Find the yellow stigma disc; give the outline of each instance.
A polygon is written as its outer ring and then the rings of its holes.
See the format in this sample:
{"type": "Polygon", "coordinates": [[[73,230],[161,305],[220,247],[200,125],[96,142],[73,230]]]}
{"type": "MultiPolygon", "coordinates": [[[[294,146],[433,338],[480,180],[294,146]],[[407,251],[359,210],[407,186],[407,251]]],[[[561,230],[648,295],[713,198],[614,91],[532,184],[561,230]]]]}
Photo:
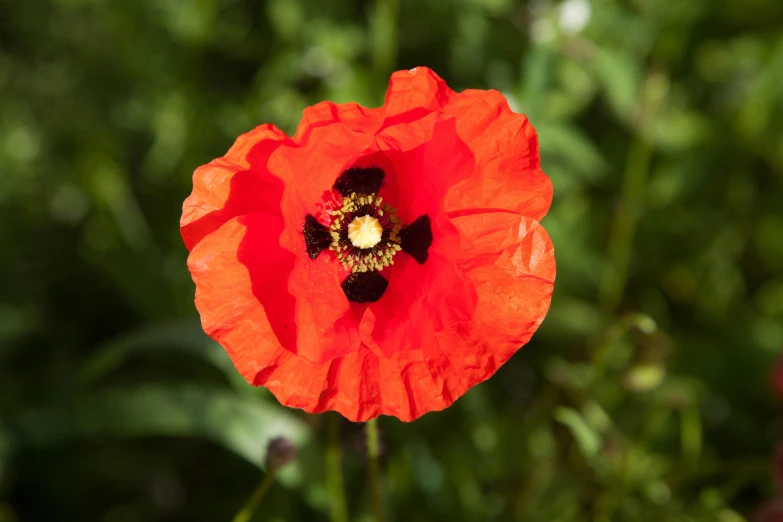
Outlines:
{"type": "Polygon", "coordinates": [[[354,247],[364,249],[373,247],[380,242],[384,230],[378,220],[374,217],[369,215],[355,217],[348,226],[347,230],[349,239],[354,247]]]}

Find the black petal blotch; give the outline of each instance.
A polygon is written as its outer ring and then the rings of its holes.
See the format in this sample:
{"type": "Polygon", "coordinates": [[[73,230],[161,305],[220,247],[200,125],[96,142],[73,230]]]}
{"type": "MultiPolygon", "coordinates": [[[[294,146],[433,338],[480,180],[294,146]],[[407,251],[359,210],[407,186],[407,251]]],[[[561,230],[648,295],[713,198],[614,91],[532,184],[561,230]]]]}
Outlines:
{"type": "Polygon", "coordinates": [[[380,299],[388,286],[388,281],[376,271],[351,273],[340,285],[349,301],[360,303],[374,302],[380,299]]]}
{"type": "Polygon", "coordinates": [[[432,245],[433,239],[430,217],[425,214],[416,219],[413,223],[405,227],[400,231],[401,245],[402,250],[411,255],[420,265],[428,260],[428,249],[432,245]]]}
{"type": "Polygon", "coordinates": [[[328,227],[318,222],[314,216],[308,214],[305,219],[303,230],[303,234],[307,253],[310,259],[316,259],[319,254],[330,246],[332,239],[328,227]]]}
{"type": "Polygon", "coordinates": [[[350,196],[351,193],[363,194],[367,195],[372,194],[377,194],[380,189],[384,179],[385,175],[384,171],[376,166],[369,168],[352,168],[348,169],[341,174],[333,185],[333,189],[340,193],[344,197],[350,196]]]}

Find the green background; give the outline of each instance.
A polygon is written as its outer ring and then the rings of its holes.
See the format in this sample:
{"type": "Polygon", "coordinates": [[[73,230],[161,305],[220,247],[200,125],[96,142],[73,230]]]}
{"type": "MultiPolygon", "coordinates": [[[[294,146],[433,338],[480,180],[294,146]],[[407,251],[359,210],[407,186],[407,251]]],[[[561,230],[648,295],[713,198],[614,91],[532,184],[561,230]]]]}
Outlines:
{"type": "Polygon", "coordinates": [[[349,519],[370,520],[361,427],[329,414],[313,416],[280,407],[266,390],[250,388],[200,329],[177,223],[194,168],[225,152],[236,136],[266,121],[293,132],[304,107],[324,99],[380,105],[392,70],[429,65],[455,88],[496,88],[530,118],[539,133],[543,166],[555,184],[554,204],[543,222],[555,242],[558,270],[551,311],[534,339],[487,382],[474,388],[451,408],[408,424],[382,417],[386,508],[392,521],[748,521],[761,503],[776,496],[770,457],[783,432],[783,411],[770,386],[770,370],[783,348],[783,7],[780,0],[587,0],[519,2],[515,0],[0,0],[0,521],[229,521],[261,478],[265,441],[278,434],[293,439],[301,451],[264,500],[257,521],[329,521],[328,463],[342,450],[349,519]]]}

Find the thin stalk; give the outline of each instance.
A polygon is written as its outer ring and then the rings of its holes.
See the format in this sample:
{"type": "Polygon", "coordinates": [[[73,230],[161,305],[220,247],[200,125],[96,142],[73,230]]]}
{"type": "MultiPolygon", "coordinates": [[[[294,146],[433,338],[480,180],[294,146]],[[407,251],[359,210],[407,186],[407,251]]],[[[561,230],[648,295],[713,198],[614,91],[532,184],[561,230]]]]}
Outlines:
{"type": "Polygon", "coordinates": [[[651,150],[645,139],[638,135],[633,140],[629,150],[620,199],[611,228],[608,250],[608,260],[599,291],[600,308],[609,316],[613,315],[620,303],[626,285],[634,240],[639,222],[642,215],[651,157],[651,150]]]}
{"type": "Polygon", "coordinates": [[[665,98],[668,87],[668,80],[661,75],[651,71],[646,78],[641,97],[638,119],[635,125],[635,133],[629,148],[619,203],[616,210],[610,234],[607,254],[608,260],[599,289],[599,305],[608,318],[615,313],[621,301],[627,282],[634,241],[638,226],[643,214],[653,149],[644,136],[644,130],[665,98]]]}
{"type": "Polygon", "coordinates": [[[268,490],[274,482],[275,478],[275,470],[270,468],[265,475],[256,488],[253,493],[244,506],[233,518],[233,522],[249,522],[252,518],[254,514],[268,490]]]}
{"type": "Polygon", "coordinates": [[[342,464],[342,451],[340,437],[340,417],[336,414],[329,416],[328,423],[328,445],[326,453],[327,483],[327,489],[329,493],[329,514],[331,522],[348,522],[348,517],[345,494],[342,464]]]}
{"type": "Polygon", "coordinates": [[[374,513],[376,522],[385,522],[381,498],[381,483],[379,460],[379,435],[377,423],[377,419],[372,419],[366,422],[368,469],[372,508],[374,513]]]}
{"type": "Polygon", "coordinates": [[[375,73],[385,77],[394,70],[397,58],[398,36],[399,0],[376,0],[372,11],[370,23],[373,67],[375,73]]]}

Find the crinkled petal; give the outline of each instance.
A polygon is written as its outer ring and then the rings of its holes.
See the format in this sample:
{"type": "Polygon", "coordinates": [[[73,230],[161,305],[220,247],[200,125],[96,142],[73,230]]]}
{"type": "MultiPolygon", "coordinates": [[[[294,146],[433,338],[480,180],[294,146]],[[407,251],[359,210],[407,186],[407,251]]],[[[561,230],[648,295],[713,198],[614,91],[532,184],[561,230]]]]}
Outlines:
{"type": "Polygon", "coordinates": [[[336,124],[344,125],[354,131],[373,135],[381,125],[385,112],[384,108],[366,108],[356,103],[335,104],[329,101],[324,101],[304,109],[302,118],[292,139],[297,143],[304,144],[310,141],[312,133],[315,129],[336,124]]]}
{"type": "Polygon", "coordinates": [[[280,146],[271,156],[268,163],[270,173],[282,179],[295,179],[295,182],[286,184],[283,191],[280,205],[289,232],[298,234],[301,242],[301,227],[307,214],[311,214],[327,223],[326,213],[333,201],[334,195],[332,187],[339,174],[356,163],[363,156],[371,153],[374,141],[374,134],[355,130],[345,123],[332,123],[324,126],[315,127],[309,130],[308,138],[300,143],[290,143],[280,146]]]}
{"type": "Polygon", "coordinates": [[[403,420],[411,420],[426,412],[445,408],[474,385],[487,379],[523,345],[528,341],[543,320],[549,307],[555,274],[555,265],[552,243],[541,225],[527,217],[507,212],[497,212],[462,216],[451,220],[459,240],[439,247],[427,263],[419,265],[411,260],[395,267],[387,294],[367,309],[360,326],[362,341],[376,353],[388,375],[381,383],[381,412],[397,416],[403,420]],[[407,318],[398,312],[398,307],[406,312],[407,318]],[[399,378],[391,368],[400,369],[399,378]]]}
{"type": "MultiPolygon", "coordinates": [[[[334,332],[335,345],[344,342],[351,349],[332,352],[330,358],[319,361],[289,348],[304,335],[301,326],[319,317],[302,317],[291,284],[298,277],[279,277],[292,269],[301,256],[275,247],[282,225],[280,218],[258,212],[233,219],[195,246],[188,262],[197,286],[196,302],[206,332],[224,346],[242,375],[251,383],[269,388],[284,405],[315,412],[335,409],[351,420],[363,421],[381,414],[392,415],[408,422],[430,411],[446,408],[473,385],[486,379],[529,338],[546,313],[554,275],[551,244],[541,226],[526,218],[508,213],[463,216],[454,220],[459,235],[467,246],[455,253],[452,266],[444,266],[442,260],[420,266],[411,259],[394,267],[402,283],[432,296],[429,303],[411,303],[410,319],[420,331],[416,339],[420,344],[388,355],[377,347],[369,347],[334,332]],[[461,278],[460,291],[454,291],[454,278],[461,278]],[[453,316],[454,308],[463,308],[463,316],[453,316]],[[293,321],[296,327],[292,333],[287,332],[293,321]],[[267,279],[258,280],[266,271],[267,279]],[[465,309],[465,301],[474,303],[465,309]]],[[[372,305],[365,315],[371,328],[385,313],[372,305]]],[[[341,319],[353,317],[346,308],[341,319]]],[[[338,323],[341,318],[331,317],[327,322],[338,323]]]]}
{"type": "Polygon", "coordinates": [[[303,251],[289,251],[280,245],[283,222],[279,217],[263,213],[252,213],[231,219],[219,229],[206,237],[194,248],[187,261],[196,287],[196,305],[200,313],[205,331],[227,349],[240,372],[252,383],[264,366],[259,362],[278,357],[277,351],[284,350],[315,363],[320,363],[354,350],[359,346],[358,323],[339,287],[339,265],[325,260],[310,260],[303,251]]]}
{"type": "Polygon", "coordinates": [[[459,270],[471,281],[478,296],[478,301],[473,317],[473,335],[484,339],[487,344],[499,353],[507,352],[509,356],[523,344],[527,342],[543,320],[549,307],[556,269],[553,245],[546,231],[538,222],[527,217],[504,212],[463,216],[452,220],[461,238],[462,248],[455,258],[459,270]]]}
{"type": "Polygon", "coordinates": [[[452,98],[443,108],[443,114],[454,117],[457,124],[457,133],[475,156],[476,168],[472,176],[452,187],[445,199],[445,208],[451,215],[506,210],[521,214],[538,221],[548,212],[553,192],[551,181],[541,170],[537,136],[533,127],[525,116],[512,112],[502,94],[496,91],[466,90],[452,98]]]}
{"type": "Polygon", "coordinates": [[[184,203],[180,224],[181,234],[188,250],[192,250],[205,236],[213,232],[231,218],[251,212],[265,212],[280,215],[280,202],[285,181],[269,173],[267,163],[270,156],[278,147],[289,139],[283,132],[271,125],[262,125],[238,138],[226,155],[196,169],[193,175],[193,191],[184,203]]]}
{"type": "Polygon", "coordinates": [[[398,71],[392,75],[385,104],[386,115],[385,128],[397,123],[409,123],[433,113],[455,118],[457,134],[475,156],[476,169],[472,176],[451,188],[445,200],[445,210],[455,215],[502,210],[509,210],[539,221],[546,213],[552,201],[552,185],[548,177],[541,171],[537,137],[532,125],[524,115],[514,113],[501,93],[493,90],[466,90],[460,93],[453,92],[438,75],[426,67],[418,67],[407,71],[398,71]]]}
{"type": "Polygon", "coordinates": [[[358,349],[344,356],[336,358],[327,363],[314,363],[286,352],[280,353],[278,357],[266,360],[267,366],[257,373],[253,385],[263,386],[270,390],[282,404],[288,407],[300,408],[309,413],[319,413],[325,411],[337,411],[351,421],[362,422],[378,416],[381,412],[379,389],[383,376],[381,372],[379,359],[363,345],[358,349]]]}
{"type": "Polygon", "coordinates": [[[427,214],[434,220],[437,214],[443,212],[443,201],[451,187],[457,183],[472,176],[475,169],[475,160],[472,153],[456,132],[456,123],[454,119],[443,119],[435,112],[423,118],[411,123],[400,124],[386,128],[376,136],[376,145],[391,165],[391,176],[387,172],[387,177],[397,190],[396,200],[397,214],[403,224],[411,223],[421,216],[427,214]]]}
{"type": "Polygon", "coordinates": [[[433,71],[426,67],[418,67],[408,70],[398,71],[392,74],[385,98],[384,109],[386,114],[385,127],[401,123],[406,123],[420,119],[428,114],[439,111],[455,94],[441,78],[433,71]]]}
{"type": "MultiPolygon", "coordinates": [[[[267,387],[283,405],[302,409],[312,413],[335,409],[356,422],[380,415],[380,407],[378,390],[380,379],[378,357],[344,332],[334,331],[330,325],[341,322],[337,312],[322,310],[328,317],[310,316],[308,311],[302,312],[299,300],[289,288],[295,278],[291,275],[298,256],[279,247],[278,240],[283,224],[279,217],[262,213],[254,213],[232,219],[198,243],[189,256],[188,265],[196,285],[196,305],[201,315],[204,330],[225,348],[239,372],[253,385],[267,387]],[[295,348],[304,339],[317,345],[331,338],[336,349],[329,360],[315,361],[295,348]]],[[[327,277],[325,281],[311,280],[311,292],[324,292],[333,281],[327,277]]]]}

